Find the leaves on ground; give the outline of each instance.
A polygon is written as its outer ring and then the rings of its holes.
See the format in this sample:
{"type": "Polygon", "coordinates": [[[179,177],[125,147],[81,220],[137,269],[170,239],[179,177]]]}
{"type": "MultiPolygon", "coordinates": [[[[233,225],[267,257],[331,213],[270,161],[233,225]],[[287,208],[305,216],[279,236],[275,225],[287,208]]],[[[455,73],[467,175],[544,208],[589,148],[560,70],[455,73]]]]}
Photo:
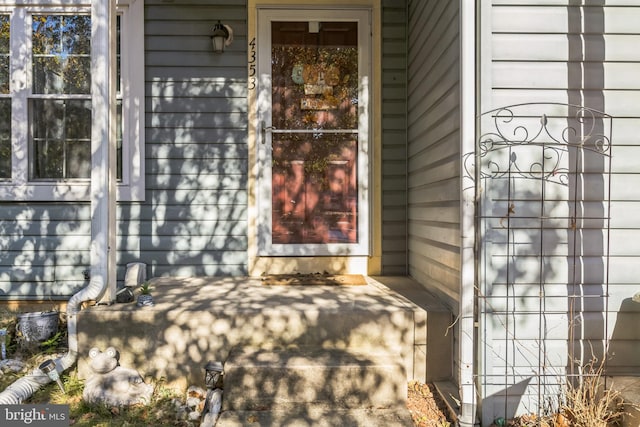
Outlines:
{"type": "Polygon", "coordinates": [[[408,385],[408,393],[407,406],[416,427],[449,427],[453,425],[452,420],[448,419],[446,406],[436,390],[434,385],[421,383],[422,382],[412,381],[408,385]]]}

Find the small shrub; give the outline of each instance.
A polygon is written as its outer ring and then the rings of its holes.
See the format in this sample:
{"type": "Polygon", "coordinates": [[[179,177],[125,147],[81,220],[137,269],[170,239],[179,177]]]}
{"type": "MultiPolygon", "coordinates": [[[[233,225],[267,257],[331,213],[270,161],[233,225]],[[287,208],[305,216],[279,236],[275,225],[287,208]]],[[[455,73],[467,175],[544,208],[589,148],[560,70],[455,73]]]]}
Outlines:
{"type": "Polygon", "coordinates": [[[605,388],[603,376],[603,364],[596,365],[595,359],[584,367],[584,373],[579,378],[567,379],[561,394],[556,412],[539,417],[534,414],[523,415],[510,422],[508,426],[519,427],[611,427],[617,425],[624,414],[624,403],[619,393],[611,388],[605,388]]]}
{"type": "Polygon", "coordinates": [[[623,401],[618,392],[611,388],[605,388],[602,376],[602,369],[598,368],[596,371],[586,375],[575,385],[568,381],[564,395],[565,402],[561,407],[561,413],[569,422],[568,426],[577,427],[607,427],[620,420],[624,414],[623,401]]]}

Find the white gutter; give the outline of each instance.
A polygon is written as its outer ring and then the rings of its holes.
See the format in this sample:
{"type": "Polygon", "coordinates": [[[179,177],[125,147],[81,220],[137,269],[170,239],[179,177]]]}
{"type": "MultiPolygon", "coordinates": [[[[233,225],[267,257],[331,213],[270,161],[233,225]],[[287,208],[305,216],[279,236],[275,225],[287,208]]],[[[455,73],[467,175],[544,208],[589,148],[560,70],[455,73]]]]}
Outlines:
{"type": "MultiPolygon", "coordinates": [[[[115,300],[116,287],[115,272],[116,224],[115,220],[116,200],[116,149],[115,126],[116,118],[115,93],[116,60],[109,60],[115,57],[116,48],[115,29],[116,12],[115,1],[92,0],[91,9],[91,42],[92,46],[91,61],[92,127],[91,144],[92,160],[91,183],[91,277],[89,285],[71,297],[67,305],[68,351],[64,356],[55,360],[56,372],[60,374],[75,364],[78,356],[77,323],[77,316],[83,302],[103,298],[108,304],[115,300]]],[[[40,368],[36,368],[29,374],[19,379],[7,387],[0,395],[0,405],[20,403],[28,398],[41,387],[52,381],[40,368]]]]}
{"type": "MultiPolygon", "coordinates": [[[[459,318],[459,383],[461,406],[459,426],[472,426],[476,424],[476,392],[474,376],[475,370],[475,271],[475,232],[475,188],[464,189],[465,181],[461,175],[461,195],[462,194],[460,219],[461,229],[461,272],[459,318]]],[[[476,19],[475,0],[460,0],[460,63],[461,121],[460,125],[461,143],[461,174],[465,172],[464,158],[466,154],[475,153],[476,129],[476,19]]]]}

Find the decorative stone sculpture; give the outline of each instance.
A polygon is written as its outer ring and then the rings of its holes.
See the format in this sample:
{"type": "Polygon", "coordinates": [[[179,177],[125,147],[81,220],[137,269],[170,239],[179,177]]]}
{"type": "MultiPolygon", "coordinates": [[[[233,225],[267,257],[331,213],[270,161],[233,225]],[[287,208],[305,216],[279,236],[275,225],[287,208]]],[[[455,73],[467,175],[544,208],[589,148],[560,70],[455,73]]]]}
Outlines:
{"type": "Polygon", "coordinates": [[[92,348],[89,353],[90,360],[89,364],[95,375],[86,380],[83,395],[85,401],[91,403],[100,403],[112,406],[126,406],[141,403],[145,404],[149,402],[153,391],[153,386],[145,383],[141,375],[135,370],[119,366],[119,355],[115,348],[109,346],[104,353],[97,348],[92,348]]]}

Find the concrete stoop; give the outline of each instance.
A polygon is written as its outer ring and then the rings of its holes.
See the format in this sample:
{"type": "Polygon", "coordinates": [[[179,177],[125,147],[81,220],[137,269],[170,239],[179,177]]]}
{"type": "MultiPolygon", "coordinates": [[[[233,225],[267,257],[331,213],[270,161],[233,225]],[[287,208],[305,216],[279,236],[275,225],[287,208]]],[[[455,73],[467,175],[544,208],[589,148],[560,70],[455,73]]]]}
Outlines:
{"type": "Polygon", "coordinates": [[[266,411],[229,411],[223,412],[217,422],[215,427],[266,426],[289,426],[302,427],[306,426],[323,427],[406,427],[414,425],[407,408],[367,409],[345,409],[310,406],[298,406],[297,408],[266,411]]]}
{"type": "Polygon", "coordinates": [[[448,331],[453,320],[447,308],[410,277],[366,277],[367,285],[349,286],[264,286],[259,278],[225,277],[166,278],[152,279],[154,306],[139,308],[133,303],[95,306],[78,313],[79,356],[77,373],[81,379],[92,375],[88,355],[91,348],[116,347],[120,353],[120,365],[137,369],[144,377],[166,378],[168,386],[184,389],[191,385],[203,385],[204,367],[208,361],[224,362],[224,394],[220,425],[301,426],[412,426],[411,416],[406,408],[407,382],[413,379],[426,382],[449,379],[452,371],[452,338],[448,331]]]}
{"type": "Polygon", "coordinates": [[[411,418],[406,408],[407,390],[405,369],[397,355],[383,353],[366,354],[337,349],[309,348],[295,348],[268,350],[243,348],[231,352],[225,365],[223,411],[217,425],[228,426],[251,425],[293,425],[336,426],[402,426],[411,424],[411,418]]]}
{"type": "Polygon", "coordinates": [[[318,347],[371,354],[383,351],[394,353],[394,361],[404,365],[406,381],[413,379],[427,382],[450,378],[452,361],[451,335],[447,331],[452,321],[451,314],[431,295],[409,278],[367,278],[368,284],[363,286],[262,286],[259,278],[157,278],[152,280],[154,306],[138,308],[135,303],[94,306],[78,314],[79,359],[78,374],[81,379],[92,375],[87,355],[92,347],[104,349],[113,345],[120,352],[120,365],[137,369],[146,377],[166,378],[168,386],[185,389],[190,385],[202,384],[204,365],[209,361],[227,362],[231,351],[238,348],[262,348],[318,347]]]}

